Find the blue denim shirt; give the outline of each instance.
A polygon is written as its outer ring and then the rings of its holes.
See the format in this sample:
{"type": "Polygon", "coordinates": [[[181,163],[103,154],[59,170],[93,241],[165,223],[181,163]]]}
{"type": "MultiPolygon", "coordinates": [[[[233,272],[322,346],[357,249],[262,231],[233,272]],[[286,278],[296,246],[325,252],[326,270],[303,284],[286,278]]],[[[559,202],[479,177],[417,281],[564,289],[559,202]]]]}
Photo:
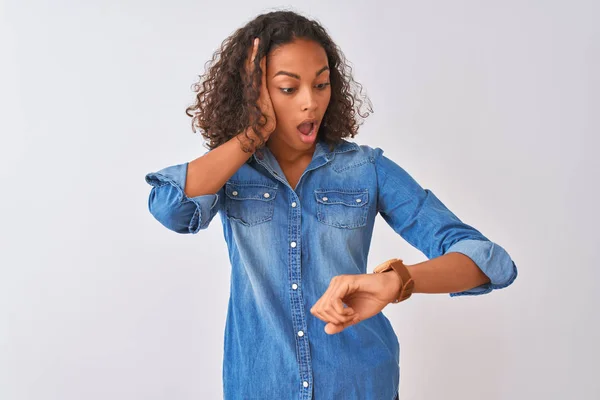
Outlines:
{"type": "Polygon", "coordinates": [[[219,212],[231,265],[230,292],[224,338],[223,385],[225,399],[295,399],[394,400],[399,388],[399,343],[391,324],[382,312],[331,336],[324,331],[325,322],[312,315],[310,309],[328,288],[331,279],[338,274],[367,274],[367,260],[375,219],[378,214],[403,238],[431,259],[450,252],[460,252],[470,257],[490,279],[491,283],[449,296],[484,294],[511,284],[517,276],[516,266],[507,252],[474,228],[462,222],[429,189],[424,189],[401,167],[383,155],[381,149],[342,140],[331,152],[326,143],[318,142],[311,161],[294,190],[289,185],[275,157],[266,147],[254,154],[226,183],[217,193],[188,198],[184,191],[188,163],[170,166],[145,176],[151,187],[148,204],[150,212],[165,227],[178,233],[196,233],[208,227],[214,216],[219,212]]]}

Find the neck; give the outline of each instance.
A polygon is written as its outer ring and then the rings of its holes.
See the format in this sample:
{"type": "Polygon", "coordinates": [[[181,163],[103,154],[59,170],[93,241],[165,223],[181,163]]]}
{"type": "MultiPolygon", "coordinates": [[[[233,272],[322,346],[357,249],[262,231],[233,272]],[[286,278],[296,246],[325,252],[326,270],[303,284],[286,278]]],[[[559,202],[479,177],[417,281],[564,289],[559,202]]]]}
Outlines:
{"type": "Polygon", "coordinates": [[[280,165],[293,165],[304,159],[312,159],[314,153],[316,148],[316,141],[309,149],[303,150],[294,149],[283,141],[278,139],[276,135],[272,135],[267,142],[266,145],[277,160],[280,165]]]}

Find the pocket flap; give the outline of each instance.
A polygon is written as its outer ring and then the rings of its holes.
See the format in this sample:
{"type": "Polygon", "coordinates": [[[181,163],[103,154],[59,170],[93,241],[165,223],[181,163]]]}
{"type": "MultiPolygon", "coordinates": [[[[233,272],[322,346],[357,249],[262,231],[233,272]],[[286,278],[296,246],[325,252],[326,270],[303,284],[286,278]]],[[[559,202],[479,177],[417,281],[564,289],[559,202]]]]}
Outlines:
{"type": "Polygon", "coordinates": [[[317,202],[323,204],[342,204],[351,207],[361,207],[367,204],[369,199],[368,193],[368,189],[348,190],[325,190],[321,189],[319,190],[315,190],[315,197],[317,202]]]}
{"type": "Polygon", "coordinates": [[[276,197],[277,189],[276,187],[255,183],[246,183],[242,184],[226,182],[225,192],[228,198],[235,200],[246,200],[253,199],[251,200],[271,201],[276,197]]]}

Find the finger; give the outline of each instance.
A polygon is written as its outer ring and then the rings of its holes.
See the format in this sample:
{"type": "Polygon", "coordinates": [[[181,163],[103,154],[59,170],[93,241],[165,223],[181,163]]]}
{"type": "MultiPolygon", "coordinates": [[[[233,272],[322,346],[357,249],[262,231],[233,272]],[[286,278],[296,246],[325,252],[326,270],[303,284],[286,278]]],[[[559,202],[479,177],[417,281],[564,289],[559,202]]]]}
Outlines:
{"type": "Polygon", "coordinates": [[[343,303],[341,299],[345,294],[347,290],[344,288],[345,284],[343,283],[338,283],[336,287],[334,288],[332,296],[329,298],[323,308],[322,313],[330,317],[330,322],[341,324],[339,323],[346,323],[352,320],[355,316],[354,310],[350,307],[344,308],[343,303]]]}
{"type": "Polygon", "coordinates": [[[334,301],[334,306],[337,312],[341,315],[350,315],[354,313],[354,311],[351,306],[344,307],[344,303],[340,297],[339,297],[334,301]]]}
{"type": "Polygon", "coordinates": [[[324,331],[329,334],[334,334],[338,333],[342,331],[348,327],[356,324],[360,322],[360,319],[357,315],[355,318],[345,323],[341,324],[337,324],[329,323],[324,327],[324,331]]]}
{"type": "Polygon", "coordinates": [[[320,309],[320,305],[321,299],[320,299],[311,307],[310,312],[311,314],[320,319],[327,322],[324,316],[321,314],[320,309]]]}
{"type": "Polygon", "coordinates": [[[311,309],[311,313],[316,314],[321,317],[326,317],[326,314],[323,313],[328,304],[328,300],[331,296],[337,285],[337,278],[335,277],[331,279],[328,287],[321,297],[316,302],[311,309]]]}
{"type": "Polygon", "coordinates": [[[344,295],[346,291],[345,287],[344,279],[340,277],[334,277],[331,281],[328,289],[317,303],[315,307],[316,313],[326,322],[341,324],[351,320],[354,311],[349,307],[349,309],[344,309],[341,299],[344,295]]]}
{"type": "Polygon", "coordinates": [[[250,75],[253,68],[252,67],[255,58],[257,53],[258,47],[258,38],[255,38],[253,42],[253,46],[248,50],[248,56],[245,63],[247,74],[250,75]]]}
{"type": "Polygon", "coordinates": [[[322,319],[324,319],[322,315],[321,315],[327,298],[328,298],[332,288],[333,283],[334,285],[334,280],[333,278],[330,282],[329,287],[327,288],[325,292],[317,301],[313,306],[310,311],[310,312],[319,317],[322,319]]]}
{"type": "Polygon", "coordinates": [[[337,324],[343,324],[348,322],[352,320],[356,315],[350,313],[340,314],[332,308],[320,310],[320,315],[322,315],[326,318],[323,319],[325,322],[337,324]]]}
{"type": "Polygon", "coordinates": [[[266,106],[267,102],[265,98],[266,97],[268,97],[267,79],[266,66],[266,56],[263,56],[259,64],[259,67],[261,71],[261,81],[260,85],[261,87],[260,92],[261,90],[260,96],[261,102],[263,102],[266,106]]]}
{"type": "MultiPolygon", "coordinates": [[[[263,78],[266,78],[266,56],[263,56],[263,57],[260,62],[260,67],[262,71],[263,78]]],[[[266,81],[266,79],[263,79],[263,83],[267,82],[266,81]]]]}
{"type": "Polygon", "coordinates": [[[341,316],[348,315],[352,309],[348,310],[344,310],[342,299],[348,295],[349,291],[349,284],[348,280],[346,276],[338,276],[332,279],[331,288],[328,295],[324,295],[324,303],[322,308],[326,310],[330,310],[341,316]]]}
{"type": "Polygon", "coordinates": [[[330,306],[331,300],[333,295],[337,292],[337,288],[339,284],[340,277],[338,276],[334,276],[330,281],[329,287],[328,288],[321,298],[321,302],[320,307],[321,310],[324,310],[330,306]]]}
{"type": "Polygon", "coordinates": [[[330,322],[330,317],[323,313],[322,307],[324,296],[321,296],[321,297],[313,306],[310,310],[311,314],[324,321],[325,322],[330,322]]]}
{"type": "Polygon", "coordinates": [[[255,58],[258,51],[259,39],[260,38],[255,38],[253,44],[253,51],[252,55],[251,62],[254,63],[255,58]]]}

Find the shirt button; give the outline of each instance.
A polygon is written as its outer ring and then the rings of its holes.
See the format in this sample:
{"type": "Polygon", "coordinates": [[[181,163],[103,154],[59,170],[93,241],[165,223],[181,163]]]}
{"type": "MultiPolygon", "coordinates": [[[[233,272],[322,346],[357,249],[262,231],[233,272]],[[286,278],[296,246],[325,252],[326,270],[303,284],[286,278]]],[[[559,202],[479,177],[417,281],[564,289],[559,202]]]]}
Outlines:
{"type": "Polygon", "coordinates": [[[270,194],[268,193],[264,193],[264,197],[267,198],[271,197],[270,196],[270,194]]]}
{"type": "Polygon", "coordinates": [[[322,199],[323,201],[327,201],[329,199],[327,197],[323,197],[322,199]]]}
{"type": "Polygon", "coordinates": [[[356,199],[356,202],[359,203],[363,200],[360,199],[356,199]]]}
{"type": "Polygon", "coordinates": [[[298,285],[294,283],[293,285],[292,283],[292,287],[295,291],[297,289],[298,285]]]}
{"type": "Polygon", "coordinates": [[[303,385],[305,388],[309,386],[309,384],[306,380],[305,382],[304,380],[303,385]]]}
{"type": "Polygon", "coordinates": [[[302,331],[298,331],[298,336],[302,337],[303,335],[304,337],[304,332],[302,331]]]}
{"type": "Polygon", "coordinates": [[[233,196],[237,196],[238,194],[238,192],[237,191],[233,191],[232,194],[233,196]]]}
{"type": "Polygon", "coordinates": [[[293,241],[292,243],[291,241],[291,247],[294,248],[297,246],[297,243],[293,241]]]}
{"type": "Polygon", "coordinates": [[[297,204],[296,202],[292,202],[291,206],[293,207],[291,208],[294,208],[298,205],[297,204]]]}

